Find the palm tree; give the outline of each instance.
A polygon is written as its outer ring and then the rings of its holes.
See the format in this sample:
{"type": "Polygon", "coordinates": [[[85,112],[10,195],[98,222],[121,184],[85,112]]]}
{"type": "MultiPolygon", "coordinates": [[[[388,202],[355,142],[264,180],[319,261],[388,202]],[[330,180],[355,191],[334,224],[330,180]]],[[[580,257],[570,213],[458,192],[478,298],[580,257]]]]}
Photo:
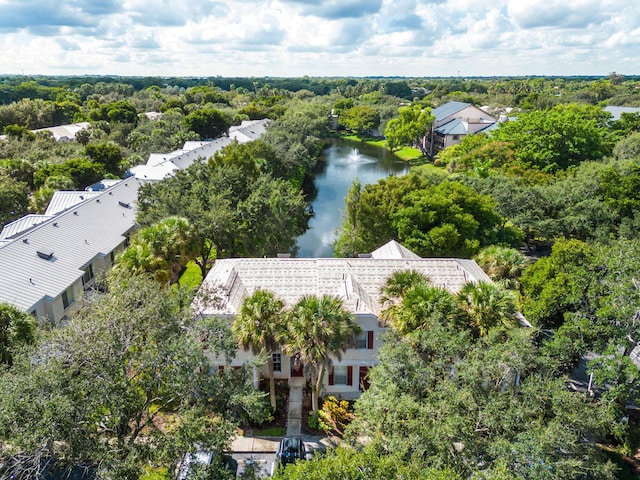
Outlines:
{"type": "Polygon", "coordinates": [[[515,249],[507,247],[492,245],[480,251],[475,257],[476,261],[492,280],[497,281],[503,281],[506,287],[512,289],[519,289],[519,280],[529,263],[527,259],[522,253],[515,249]]]}
{"type": "Polygon", "coordinates": [[[470,325],[477,332],[479,336],[485,336],[491,328],[499,326],[506,327],[517,325],[516,308],[515,301],[512,293],[496,284],[481,281],[477,283],[467,283],[458,294],[458,298],[461,307],[468,317],[470,325]]]}
{"type": "MultiPolygon", "coordinates": [[[[232,330],[241,346],[246,350],[251,350],[252,355],[267,356],[271,406],[275,411],[276,405],[275,386],[272,357],[271,353],[279,348],[278,342],[284,328],[284,303],[271,292],[264,290],[257,290],[244,300],[241,309],[232,326],[232,330]]],[[[257,388],[258,378],[257,369],[254,365],[254,384],[257,388]]]]}
{"type": "Polygon", "coordinates": [[[383,307],[381,314],[381,318],[386,321],[391,321],[395,314],[405,294],[413,287],[417,285],[428,285],[430,281],[426,275],[414,270],[404,270],[395,272],[388,277],[380,292],[381,296],[380,300],[383,307]]]}
{"type": "Polygon", "coordinates": [[[393,309],[390,319],[393,328],[404,335],[408,334],[420,329],[424,329],[435,323],[446,325],[454,321],[459,315],[459,309],[455,296],[446,289],[422,283],[409,289],[404,295],[400,303],[393,309]]]}
{"type": "Polygon", "coordinates": [[[132,274],[151,273],[156,281],[162,284],[170,284],[178,282],[180,274],[189,260],[195,256],[195,244],[193,238],[193,231],[191,223],[185,218],[179,217],[167,217],[159,222],[144,228],[139,231],[129,248],[119,257],[118,270],[124,270],[132,274]]]}
{"type": "Polygon", "coordinates": [[[289,355],[299,355],[300,359],[309,370],[311,382],[313,414],[318,414],[318,397],[326,370],[331,366],[331,355],[335,356],[339,360],[348,347],[354,343],[361,330],[360,326],[356,324],[352,315],[343,308],[342,300],[338,297],[325,295],[321,297],[311,296],[303,296],[290,311],[286,341],[283,345],[284,351],[289,355]]]}

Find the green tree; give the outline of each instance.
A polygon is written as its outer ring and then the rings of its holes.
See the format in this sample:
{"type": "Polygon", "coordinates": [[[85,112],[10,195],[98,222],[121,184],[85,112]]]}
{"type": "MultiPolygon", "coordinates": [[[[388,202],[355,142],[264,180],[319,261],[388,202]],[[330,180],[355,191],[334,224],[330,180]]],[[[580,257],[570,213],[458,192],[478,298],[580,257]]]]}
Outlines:
{"type": "Polygon", "coordinates": [[[511,292],[495,284],[481,281],[477,283],[466,283],[458,294],[458,298],[463,312],[465,312],[470,325],[479,336],[486,336],[492,328],[498,327],[502,328],[513,327],[517,325],[515,300],[511,292]]]}
{"type": "Polygon", "coordinates": [[[613,150],[614,157],[619,160],[637,159],[640,155],[640,132],[635,132],[617,142],[613,150]]]}
{"type": "Polygon", "coordinates": [[[17,181],[7,176],[0,174],[0,224],[8,223],[22,216],[27,213],[29,202],[29,188],[27,184],[22,182],[17,181]]]}
{"type": "Polygon", "coordinates": [[[331,366],[331,359],[332,355],[340,361],[342,354],[355,340],[361,329],[355,322],[352,315],[344,309],[341,298],[325,295],[321,297],[313,296],[303,296],[291,309],[287,321],[287,330],[282,343],[284,351],[289,355],[298,355],[309,372],[312,396],[312,407],[314,415],[318,414],[318,398],[325,373],[331,366]]]}
{"type": "MultiPolygon", "coordinates": [[[[84,465],[96,467],[101,478],[138,478],[142,464],[157,464],[173,467],[184,451],[195,451],[196,441],[202,448],[222,451],[228,447],[241,411],[248,412],[257,420],[264,417],[264,409],[255,401],[264,398],[241,379],[209,374],[209,365],[203,351],[201,324],[195,321],[187,299],[176,290],[163,290],[154,282],[137,276],[115,281],[109,285],[109,292],[83,310],[64,327],[43,333],[34,347],[26,355],[14,358],[14,367],[0,374],[0,383],[3,393],[0,403],[0,434],[12,448],[1,451],[5,474],[20,479],[33,478],[45,459],[52,459],[57,466],[84,465]]],[[[212,345],[218,334],[208,335],[212,345]]],[[[226,335],[220,330],[220,340],[226,335]]]]}
{"type": "Polygon", "coordinates": [[[507,288],[519,290],[519,280],[529,262],[523,253],[517,250],[512,248],[496,245],[492,245],[481,250],[474,258],[478,264],[493,281],[502,281],[507,288]]]}
{"type": "Polygon", "coordinates": [[[43,186],[49,176],[64,176],[72,179],[76,189],[82,189],[104,178],[106,173],[104,165],[85,158],[69,159],[62,163],[45,163],[39,166],[34,175],[34,182],[36,187],[43,186]]]}
{"type": "Polygon", "coordinates": [[[606,401],[600,402],[568,389],[564,378],[553,378],[544,372],[529,329],[515,328],[474,339],[467,328],[461,329],[455,324],[435,321],[427,331],[420,330],[401,335],[392,330],[379,353],[379,364],[370,371],[371,386],[356,404],[356,418],[347,429],[346,441],[358,448],[361,438],[367,438],[367,448],[404,459],[403,465],[418,462],[425,468],[451,468],[465,478],[574,478],[616,478],[616,467],[605,459],[593,440],[614,431],[617,415],[606,401]]]}
{"type": "Polygon", "coordinates": [[[600,108],[586,105],[569,104],[556,106],[546,111],[535,111],[528,113],[519,114],[516,120],[501,124],[499,129],[492,134],[492,138],[512,144],[517,159],[525,165],[544,171],[553,172],[577,165],[586,160],[598,160],[611,153],[613,147],[606,124],[607,113],[600,108]]]}
{"type": "Polygon", "coordinates": [[[16,350],[23,346],[33,343],[35,339],[36,323],[33,316],[20,310],[13,306],[8,304],[0,304],[0,363],[11,365],[13,362],[13,355],[16,350]]]}
{"type": "MultiPolygon", "coordinates": [[[[275,411],[276,407],[275,385],[273,371],[272,352],[279,350],[279,342],[286,327],[284,323],[284,303],[275,297],[273,293],[265,290],[257,290],[250,296],[245,298],[241,307],[239,315],[235,318],[232,329],[241,346],[245,349],[250,349],[254,356],[267,357],[271,408],[275,411]]],[[[254,384],[257,383],[257,373],[254,365],[254,384]]]]}
{"type": "Polygon", "coordinates": [[[122,169],[123,155],[121,148],[117,145],[111,142],[107,143],[95,144],[89,144],[85,146],[85,154],[93,161],[104,165],[106,172],[117,175],[121,173],[122,169]]]}
{"type": "Polygon", "coordinates": [[[589,306],[584,304],[590,299],[587,294],[592,287],[597,278],[594,271],[597,267],[594,248],[590,245],[578,240],[562,240],[554,243],[550,256],[541,258],[525,270],[521,280],[524,297],[522,307],[524,316],[538,326],[546,328],[558,327],[562,324],[566,313],[576,312],[583,306],[590,310],[589,306]]]}
{"type": "Polygon", "coordinates": [[[197,249],[192,226],[187,219],[179,217],[167,217],[157,223],[138,231],[131,244],[118,258],[117,270],[122,270],[132,274],[150,273],[155,280],[164,285],[177,283],[182,272],[189,260],[195,257],[197,249]]]}
{"type": "Polygon", "coordinates": [[[207,139],[216,138],[226,133],[230,127],[231,123],[227,115],[223,112],[217,109],[211,108],[203,108],[192,112],[184,117],[183,122],[188,129],[197,133],[201,139],[207,139]]]}
{"type": "Polygon", "coordinates": [[[252,190],[246,199],[239,201],[237,206],[238,216],[241,220],[238,226],[238,243],[241,247],[243,254],[250,256],[260,256],[291,252],[295,246],[297,237],[306,231],[309,215],[307,211],[307,203],[302,192],[294,188],[291,183],[281,179],[275,179],[268,175],[261,175],[251,185],[252,190]]]}
{"type": "Polygon", "coordinates": [[[347,109],[340,117],[341,122],[360,137],[367,137],[371,136],[372,131],[378,127],[380,123],[380,114],[375,108],[364,105],[360,105],[347,109]]]}
{"type": "Polygon", "coordinates": [[[357,245],[365,251],[370,251],[378,247],[381,242],[396,239],[421,256],[471,256],[484,246],[495,243],[519,244],[521,236],[518,230],[506,224],[496,211],[493,199],[488,195],[481,195],[458,182],[442,181],[441,177],[418,170],[405,176],[390,178],[380,181],[375,185],[367,185],[357,198],[357,204],[349,205],[348,228],[344,228],[337,244],[339,254],[345,254],[342,249],[357,245]]]}
{"type": "Polygon", "coordinates": [[[0,175],[10,177],[17,181],[25,183],[32,189],[34,185],[34,181],[33,177],[35,169],[34,165],[26,160],[18,159],[8,159],[4,160],[0,160],[0,175]]]}
{"type": "Polygon", "coordinates": [[[322,480],[330,478],[339,478],[343,480],[359,480],[364,478],[374,480],[406,480],[410,479],[433,480],[461,480],[461,476],[451,468],[425,468],[419,460],[408,461],[402,456],[370,448],[359,450],[346,447],[338,447],[328,451],[324,454],[315,454],[311,460],[290,465],[276,471],[273,477],[276,480],[322,480]]]}
{"type": "Polygon", "coordinates": [[[398,112],[399,116],[390,120],[387,124],[384,132],[388,147],[393,151],[403,145],[407,145],[414,146],[420,149],[425,156],[427,154],[424,140],[435,118],[431,114],[430,109],[418,104],[413,105],[399,108],[398,112]]]}

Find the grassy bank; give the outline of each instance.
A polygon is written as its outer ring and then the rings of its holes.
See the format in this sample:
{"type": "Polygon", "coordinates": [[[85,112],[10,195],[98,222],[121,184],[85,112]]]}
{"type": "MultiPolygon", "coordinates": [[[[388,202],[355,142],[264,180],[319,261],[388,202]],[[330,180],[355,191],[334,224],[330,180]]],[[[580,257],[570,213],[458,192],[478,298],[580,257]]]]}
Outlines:
{"type": "MultiPolygon", "coordinates": [[[[419,149],[408,147],[403,147],[392,152],[401,159],[412,163],[413,164],[422,164],[429,160],[424,156],[419,149]]],[[[384,139],[362,139],[354,135],[346,135],[341,135],[342,138],[349,140],[369,144],[381,148],[387,148],[384,139]]]]}

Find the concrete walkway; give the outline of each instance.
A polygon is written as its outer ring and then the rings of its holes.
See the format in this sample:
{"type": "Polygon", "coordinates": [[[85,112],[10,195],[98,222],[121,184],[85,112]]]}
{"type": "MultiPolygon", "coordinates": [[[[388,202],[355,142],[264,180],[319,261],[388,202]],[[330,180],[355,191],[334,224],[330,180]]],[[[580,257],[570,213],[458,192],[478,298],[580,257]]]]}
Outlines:
{"type": "MultiPolygon", "coordinates": [[[[301,437],[307,448],[307,452],[311,454],[317,450],[323,451],[327,448],[334,448],[340,441],[337,437],[302,435],[302,409],[303,389],[305,385],[305,378],[292,377],[289,381],[289,392],[287,426],[286,436],[297,436],[301,437]]],[[[282,437],[265,437],[237,436],[233,439],[231,450],[235,453],[253,454],[256,453],[275,453],[282,437]]]]}
{"type": "Polygon", "coordinates": [[[303,388],[305,384],[305,377],[294,377],[289,379],[289,394],[288,405],[287,428],[286,436],[301,436],[302,428],[302,410],[303,388]]]}

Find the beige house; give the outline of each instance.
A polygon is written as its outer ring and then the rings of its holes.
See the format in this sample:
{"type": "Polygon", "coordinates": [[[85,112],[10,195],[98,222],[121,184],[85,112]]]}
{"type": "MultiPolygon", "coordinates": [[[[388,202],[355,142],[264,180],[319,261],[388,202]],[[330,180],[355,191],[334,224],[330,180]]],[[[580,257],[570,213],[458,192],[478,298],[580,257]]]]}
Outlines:
{"type": "MultiPolygon", "coordinates": [[[[204,308],[204,315],[223,317],[230,323],[239,311],[244,300],[258,289],[270,290],[288,306],[292,306],[304,295],[332,295],[341,297],[346,309],[352,313],[363,332],[354,348],[349,348],[342,356],[341,360],[334,359],[331,371],[324,378],[323,395],[331,394],[348,399],[357,398],[368,385],[367,374],[370,368],[376,364],[385,328],[378,319],[382,308],[380,289],[392,273],[411,269],[426,274],[435,285],[457,292],[468,282],[491,281],[473,260],[444,258],[424,259],[392,240],[370,254],[355,258],[239,258],[217,260],[203,283],[204,289],[217,288],[222,301],[204,308]]],[[[304,367],[295,359],[278,351],[272,353],[275,378],[281,380],[304,376],[304,367]]],[[[239,349],[235,358],[228,365],[225,360],[212,355],[211,360],[218,369],[238,368],[253,357],[249,352],[239,349]]],[[[266,365],[261,374],[266,377],[267,371],[266,365]]]]}

